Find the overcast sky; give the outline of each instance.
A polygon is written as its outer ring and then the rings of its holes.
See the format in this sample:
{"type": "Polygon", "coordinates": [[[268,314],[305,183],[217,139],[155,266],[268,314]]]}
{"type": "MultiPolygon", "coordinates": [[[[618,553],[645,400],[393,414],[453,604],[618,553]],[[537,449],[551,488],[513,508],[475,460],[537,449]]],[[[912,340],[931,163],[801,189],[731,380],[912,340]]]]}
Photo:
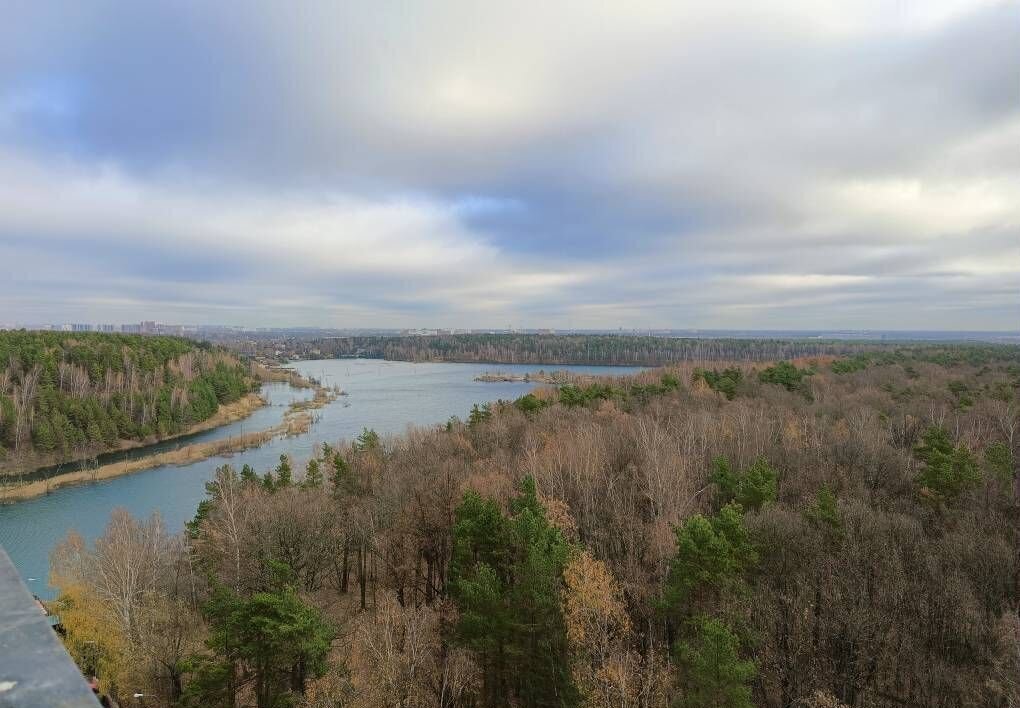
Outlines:
{"type": "Polygon", "coordinates": [[[791,0],[783,2],[523,2],[95,2],[12,2],[5,6],[0,39],[0,323],[161,321],[250,325],[790,328],[1019,329],[1020,310],[1020,3],[971,0],[791,0]]]}

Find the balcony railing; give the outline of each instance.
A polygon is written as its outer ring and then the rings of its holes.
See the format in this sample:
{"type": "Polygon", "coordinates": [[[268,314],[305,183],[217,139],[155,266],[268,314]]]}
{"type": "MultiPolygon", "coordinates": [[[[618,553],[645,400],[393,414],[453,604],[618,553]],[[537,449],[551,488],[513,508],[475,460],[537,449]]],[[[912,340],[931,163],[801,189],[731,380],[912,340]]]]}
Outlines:
{"type": "Polygon", "coordinates": [[[99,704],[78,668],[63,647],[42,610],[22,581],[5,551],[0,547],[0,708],[96,708],[99,704]]]}

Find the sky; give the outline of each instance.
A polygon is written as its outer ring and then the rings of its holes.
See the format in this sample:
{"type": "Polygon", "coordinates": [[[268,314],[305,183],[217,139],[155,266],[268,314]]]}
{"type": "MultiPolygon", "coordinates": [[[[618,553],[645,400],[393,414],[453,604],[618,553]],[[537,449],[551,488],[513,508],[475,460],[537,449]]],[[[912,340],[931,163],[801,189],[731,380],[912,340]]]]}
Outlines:
{"type": "Polygon", "coordinates": [[[856,329],[1020,330],[1020,3],[973,0],[780,0],[764,2],[573,2],[410,2],[50,2],[13,0],[0,23],[0,323],[159,321],[247,326],[856,329]]]}

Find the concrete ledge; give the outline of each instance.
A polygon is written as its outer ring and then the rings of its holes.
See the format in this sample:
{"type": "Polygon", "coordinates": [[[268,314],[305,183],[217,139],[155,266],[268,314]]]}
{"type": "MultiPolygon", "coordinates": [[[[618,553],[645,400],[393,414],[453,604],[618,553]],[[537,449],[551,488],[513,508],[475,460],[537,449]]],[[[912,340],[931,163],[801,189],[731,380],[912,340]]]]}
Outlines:
{"type": "Polygon", "coordinates": [[[0,547],[0,708],[95,708],[100,705],[80,672],[60,642],[48,620],[19,576],[5,551],[0,547]]]}

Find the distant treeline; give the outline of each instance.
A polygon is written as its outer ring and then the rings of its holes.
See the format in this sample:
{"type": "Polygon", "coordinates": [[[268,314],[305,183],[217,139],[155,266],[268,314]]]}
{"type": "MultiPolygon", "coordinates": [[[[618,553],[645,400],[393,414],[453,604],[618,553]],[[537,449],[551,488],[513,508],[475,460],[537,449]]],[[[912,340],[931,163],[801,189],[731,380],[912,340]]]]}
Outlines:
{"type": "Polygon", "coordinates": [[[152,436],[167,437],[213,415],[221,403],[231,402],[252,391],[255,383],[246,366],[231,354],[181,338],[157,336],[148,337],[110,334],[11,331],[0,333],[0,463],[43,454],[58,458],[81,457],[117,446],[120,440],[142,440],[152,436]]]}
{"type": "Polygon", "coordinates": [[[304,355],[331,357],[358,356],[406,361],[441,361],[548,365],[563,364],[655,366],[684,362],[715,361],[775,361],[802,357],[854,355],[890,347],[872,342],[861,342],[826,340],[728,339],[671,338],[640,336],[594,335],[467,334],[453,335],[399,337],[358,337],[314,340],[307,342],[304,355]]]}

